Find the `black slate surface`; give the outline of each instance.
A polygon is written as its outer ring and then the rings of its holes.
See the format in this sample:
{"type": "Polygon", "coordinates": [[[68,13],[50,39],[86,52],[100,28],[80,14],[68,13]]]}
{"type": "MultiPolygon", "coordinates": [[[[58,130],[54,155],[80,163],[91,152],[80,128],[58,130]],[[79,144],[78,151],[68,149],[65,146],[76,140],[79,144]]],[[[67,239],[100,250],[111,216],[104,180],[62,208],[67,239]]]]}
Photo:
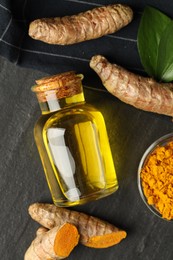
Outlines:
{"type": "MultiPolygon", "coordinates": [[[[173,131],[173,125],[170,117],[163,116],[138,110],[121,102],[108,93],[90,90],[85,88],[85,94],[87,101],[100,109],[105,117],[106,122],[119,182],[119,190],[109,197],[74,208],[104,219],[126,230],[128,234],[127,238],[118,245],[107,249],[92,249],[79,245],[72,253],[68,259],[99,260],[122,260],[130,260],[134,259],[149,260],[173,260],[172,240],[173,228],[173,223],[162,220],[153,215],[146,207],[140,197],[137,186],[137,170],[140,159],[146,148],[155,140],[161,136],[173,131]]],[[[27,212],[28,206],[32,203],[37,201],[42,202],[52,202],[46,182],[33,136],[33,126],[40,114],[40,110],[35,97],[30,88],[35,80],[45,75],[41,72],[17,67],[0,57],[0,80],[1,84],[0,91],[1,120],[0,129],[1,143],[0,156],[1,160],[0,167],[0,231],[0,260],[22,260],[26,250],[35,236],[35,233],[38,226],[29,216],[27,212]]]]}
{"type": "MultiPolygon", "coordinates": [[[[85,73],[85,82],[89,85],[102,87],[95,74],[89,69],[88,62],[89,58],[99,50],[114,62],[136,71],[143,73],[137,52],[136,41],[123,41],[124,37],[135,40],[140,16],[145,4],[151,4],[173,17],[172,4],[168,1],[118,1],[131,4],[136,12],[134,23],[130,24],[130,30],[125,29],[117,34],[117,38],[106,37],[86,44],[81,44],[76,47],[65,48],[63,52],[71,56],[79,54],[79,58],[85,59],[85,62],[63,58],[63,65],[58,58],[58,54],[63,50],[53,46],[48,46],[30,39],[27,36],[20,46],[15,45],[20,43],[18,36],[22,29],[27,28],[27,23],[23,28],[22,17],[22,4],[27,2],[27,22],[39,15],[52,13],[52,7],[56,6],[55,10],[59,14],[80,10],[88,7],[82,3],[103,4],[110,3],[114,1],[74,1],[75,10],[64,4],[64,8],[57,8],[63,1],[49,1],[49,5],[45,8],[47,1],[14,1],[0,0],[1,19],[5,19],[2,12],[2,5],[12,9],[14,30],[9,29],[4,35],[5,22],[0,25],[0,53],[14,63],[13,64],[1,57],[0,62],[0,97],[1,115],[0,134],[1,138],[0,145],[0,231],[0,260],[22,260],[26,250],[34,238],[38,225],[29,216],[27,210],[29,205],[34,202],[52,202],[33,136],[33,127],[41,112],[34,94],[29,91],[35,80],[50,73],[66,70],[81,68],[80,72],[85,73]],[[30,69],[20,68],[16,64],[25,67],[30,67],[30,69]],[[39,53],[40,51],[49,53],[49,55],[39,53]],[[41,5],[39,9],[32,7],[41,5]],[[11,37],[10,30],[15,34],[11,37]],[[78,2],[82,2],[79,7],[78,2]],[[21,9],[17,7],[21,4],[21,9]]],[[[156,217],[147,209],[139,195],[137,184],[137,170],[140,159],[147,147],[158,138],[173,131],[172,118],[138,110],[123,103],[105,91],[97,91],[85,88],[86,100],[100,109],[104,115],[106,123],[120,187],[118,191],[109,197],[74,208],[104,219],[126,230],[128,234],[127,238],[118,245],[107,249],[92,249],[79,245],[72,253],[68,259],[73,260],[77,259],[88,260],[133,260],[173,260],[172,238],[173,230],[173,224],[156,217]]],[[[64,0],[64,3],[73,2],[64,0]]]]}

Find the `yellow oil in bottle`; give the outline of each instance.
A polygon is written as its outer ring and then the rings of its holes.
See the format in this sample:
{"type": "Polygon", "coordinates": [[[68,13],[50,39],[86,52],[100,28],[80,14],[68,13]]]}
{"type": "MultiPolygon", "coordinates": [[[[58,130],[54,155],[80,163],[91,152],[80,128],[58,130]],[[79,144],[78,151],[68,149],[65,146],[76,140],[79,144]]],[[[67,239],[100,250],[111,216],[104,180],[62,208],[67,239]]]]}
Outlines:
{"type": "Polygon", "coordinates": [[[60,206],[70,206],[82,204],[88,201],[101,198],[110,194],[117,190],[118,186],[113,160],[111,152],[104,119],[101,113],[96,109],[90,105],[86,104],[84,100],[84,96],[82,91],[66,97],[66,95],[57,102],[57,98],[52,98],[52,92],[51,95],[46,94],[47,101],[41,102],[44,99],[39,100],[40,106],[42,110],[42,115],[35,127],[35,138],[45,172],[49,188],[51,192],[54,203],[60,206]]]}

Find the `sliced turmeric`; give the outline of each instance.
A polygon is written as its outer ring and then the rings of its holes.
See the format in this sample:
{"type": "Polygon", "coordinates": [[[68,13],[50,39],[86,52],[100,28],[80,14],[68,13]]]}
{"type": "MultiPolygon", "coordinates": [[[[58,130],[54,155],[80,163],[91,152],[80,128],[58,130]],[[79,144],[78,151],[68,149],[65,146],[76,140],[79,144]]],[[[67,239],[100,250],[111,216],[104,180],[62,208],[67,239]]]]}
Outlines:
{"type": "Polygon", "coordinates": [[[166,146],[158,146],[152,153],[149,157],[144,167],[141,171],[141,180],[144,193],[147,199],[149,205],[153,205],[165,219],[169,220],[173,219],[173,142],[169,142],[166,146]]]}
{"type": "Polygon", "coordinates": [[[115,64],[111,64],[106,58],[100,55],[96,55],[92,57],[90,62],[90,66],[98,75],[102,81],[103,84],[109,92],[118,98],[122,101],[135,107],[144,110],[170,116],[173,116],[173,83],[159,83],[154,80],[150,78],[140,76],[128,71],[121,67],[115,64]]]}
{"type": "Polygon", "coordinates": [[[104,35],[113,33],[119,30],[123,27],[130,23],[133,17],[133,12],[131,8],[125,5],[119,4],[114,4],[106,6],[98,7],[88,11],[80,13],[76,15],[62,17],[50,18],[44,18],[35,20],[30,23],[29,30],[29,34],[33,39],[40,40],[47,43],[52,44],[67,45],[98,38],[104,35]]]}
{"type": "Polygon", "coordinates": [[[113,225],[98,218],[79,212],[73,211],[50,204],[34,203],[29,208],[29,213],[33,219],[45,227],[51,229],[58,225],[58,226],[62,225],[66,222],[70,223],[76,226],[79,232],[80,236],[80,242],[84,245],[89,247],[100,248],[104,248],[112,246],[118,243],[127,236],[125,231],[119,229],[113,225]]]}
{"type": "Polygon", "coordinates": [[[42,259],[47,260],[55,260],[62,259],[68,257],[71,252],[78,243],[79,239],[79,234],[77,229],[74,225],[67,223],[66,223],[61,226],[57,226],[50,230],[46,229],[47,228],[42,227],[38,229],[36,238],[33,241],[28,249],[25,254],[24,260],[38,260],[42,259]]]}

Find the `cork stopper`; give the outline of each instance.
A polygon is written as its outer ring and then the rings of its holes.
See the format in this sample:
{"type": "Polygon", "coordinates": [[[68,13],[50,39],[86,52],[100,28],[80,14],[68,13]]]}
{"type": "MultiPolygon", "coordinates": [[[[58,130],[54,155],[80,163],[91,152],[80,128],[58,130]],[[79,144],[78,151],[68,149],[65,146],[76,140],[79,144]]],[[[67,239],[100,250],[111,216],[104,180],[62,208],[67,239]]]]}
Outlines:
{"type": "Polygon", "coordinates": [[[46,77],[36,80],[36,85],[32,86],[32,91],[36,93],[39,102],[47,102],[48,100],[55,99],[55,98],[60,99],[64,98],[71,97],[82,92],[82,86],[81,81],[82,83],[83,75],[81,74],[77,74],[73,71],[63,73],[50,76],[46,77]]]}

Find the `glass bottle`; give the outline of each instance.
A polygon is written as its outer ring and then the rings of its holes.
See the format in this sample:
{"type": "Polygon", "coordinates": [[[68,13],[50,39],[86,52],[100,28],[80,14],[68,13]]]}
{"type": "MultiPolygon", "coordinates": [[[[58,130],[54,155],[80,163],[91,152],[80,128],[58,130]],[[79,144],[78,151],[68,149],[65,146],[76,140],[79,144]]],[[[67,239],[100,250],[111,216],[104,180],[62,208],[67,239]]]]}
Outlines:
{"type": "Polygon", "coordinates": [[[34,128],[34,135],[43,166],[47,181],[52,197],[54,204],[60,206],[72,206],[82,204],[86,202],[104,197],[116,191],[118,187],[117,179],[111,152],[104,119],[101,113],[95,108],[85,102],[82,84],[83,75],[72,72],[67,72],[44,78],[36,81],[36,85],[32,87],[32,91],[36,93],[42,114],[34,128]]]}

